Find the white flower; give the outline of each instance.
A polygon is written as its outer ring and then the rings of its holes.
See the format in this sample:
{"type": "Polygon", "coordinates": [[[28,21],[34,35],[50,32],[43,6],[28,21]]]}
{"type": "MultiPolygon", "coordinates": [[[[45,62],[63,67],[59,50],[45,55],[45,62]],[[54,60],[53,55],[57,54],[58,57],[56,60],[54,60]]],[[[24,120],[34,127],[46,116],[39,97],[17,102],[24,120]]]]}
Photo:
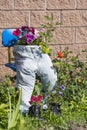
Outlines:
{"type": "Polygon", "coordinates": [[[35,29],[35,33],[34,31],[35,35],[34,33],[35,38],[38,38],[40,36],[39,31],[35,29]]]}
{"type": "Polygon", "coordinates": [[[43,107],[44,110],[48,109],[48,105],[46,104],[44,104],[43,107]]]}

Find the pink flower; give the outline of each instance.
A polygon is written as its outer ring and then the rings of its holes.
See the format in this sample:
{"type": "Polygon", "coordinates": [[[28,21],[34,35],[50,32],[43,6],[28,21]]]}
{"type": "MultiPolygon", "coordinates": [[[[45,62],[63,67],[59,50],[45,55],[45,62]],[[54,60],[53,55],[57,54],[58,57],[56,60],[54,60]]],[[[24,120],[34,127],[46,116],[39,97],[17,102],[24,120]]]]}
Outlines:
{"type": "Polygon", "coordinates": [[[39,36],[40,36],[39,31],[35,29],[35,34],[34,35],[36,40],[39,36]]]}
{"type": "Polygon", "coordinates": [[[31,97],[31,102],[37,102],[37,98],[34,96],[31,97]]]}
{"type": "Polygon", "coordinates": [[[20,35],[20,29],[16,29],[13,33],[13,35],[18,36],[20,35]]]}
{"type": "Polygon", "coordinates": [[[38,95],[37,100],[37,102],[40,102],[41,101],[43,97],[40,95],[38,95]]]}
{"type": "Polygon", "coordinates": [[[33,33],[34,35],[35,33],[35,29],[33,27],[29,27],[29,31],[33,33]]]}
{"type": "Polygon", "coordinates": [[[32,96],[31,98],[31,101],[29,102],[30,104],[35,103],[36,104],[40,103],[43,97],[40,95],[36,96],[32,96]]]}

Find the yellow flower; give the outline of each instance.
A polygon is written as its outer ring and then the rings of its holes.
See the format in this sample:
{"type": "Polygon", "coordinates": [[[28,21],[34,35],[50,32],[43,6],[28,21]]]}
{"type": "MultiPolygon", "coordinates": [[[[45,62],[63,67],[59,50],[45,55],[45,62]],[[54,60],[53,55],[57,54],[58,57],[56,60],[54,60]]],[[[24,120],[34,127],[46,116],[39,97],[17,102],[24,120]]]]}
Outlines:
{"type": "Polygon", "coordinates": [[[42,47],[42,52],[47,54],[51,54],[51,49],[49,47],[43,46],[42,47]]]}
{"type": "Polygon", "coordinates": [[[39,46],[40,44],[42,52],[50,55],[51,53],[51,49],[49,47],[46,43],[47,42],[42,41],[38,43],[39,46]]]}

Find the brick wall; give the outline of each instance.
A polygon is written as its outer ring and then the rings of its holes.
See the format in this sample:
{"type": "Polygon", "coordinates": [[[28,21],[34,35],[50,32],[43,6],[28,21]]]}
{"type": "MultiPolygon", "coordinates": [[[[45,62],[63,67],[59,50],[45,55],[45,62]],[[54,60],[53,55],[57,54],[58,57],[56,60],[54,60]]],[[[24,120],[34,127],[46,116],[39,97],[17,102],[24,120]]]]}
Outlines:
{"type": "Polygon", "coordinates": [[[53,42],[51,46],[55,51],[61,50],[68,46],[73,52],[75,54],[79,54],[81,59],[83,60],[84,59],[84,55],[81,53],[82,49],[87,49],[87,0],[0,0],[0,78],[7,74],[13,75],[14,74],[13,71],[12,71],[4,66],[4,65],[7,61],[7,48],[3,47],[1,43],[1,34],[4,28],[14,28],[19,27],[23,25],[27,25],[31,26],[38,27],[43,23],[45,23],[45,19],[44,17],[45,15],[49,15],[52,13],[54,17],[54,22],[59,21],[62,23],[56,30],[54,36],[56,40],[54,44],[53,42]]]}

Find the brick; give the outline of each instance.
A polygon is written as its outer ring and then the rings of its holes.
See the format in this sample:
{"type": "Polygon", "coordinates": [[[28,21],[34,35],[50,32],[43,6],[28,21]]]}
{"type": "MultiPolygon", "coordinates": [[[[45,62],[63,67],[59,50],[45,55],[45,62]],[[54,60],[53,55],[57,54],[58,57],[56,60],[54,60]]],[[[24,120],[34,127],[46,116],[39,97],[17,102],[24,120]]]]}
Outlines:
{"type": "Polygon", "coordinates": [[[86,61],[87,60],[86,55],[87,53],[83,52],[82,51],[86,49],[87,51],[87,44],[80,43],[82,44],[75,44],[73,47],[73,51],[75,55],[77,54],[78,55],[80,60],[82,61],[86,61]]]}
{"type": "Polygon", "coordinates": [[[0,47],[0,72],[1,76],[0,74],[0,79],[6,75],[10,75],[11,76],[15,74],[15,72],[12,72],[14,71],[4,65],[7,63],[8,63],[8,54],[7,47],[0,47]]]}
{"type": "Polygon", "coordinates": [[[73,46],[74,44],[69,45],[65,44],[67,45],[61,45],[61,51],[66,51],[64,50],[72,52],[67,55],[71,57],[73,56],[76,56],[76,53],[74,53],[73,46]]]}
{"type": "Polygon", "coordinates": [[[54,53],[58,54],[57,53],[60,49],[60,45],[56,44],[58,45],[52,45],[48,46],[54,51],[54,53]]]}
{"type": "Polygon", "coordinates": [[[29,17],[29,13],[28,12],[18,11],[0,11],[0,27],[3,28],[14,28],[24,25],[28,25],[29,17]]]}
{"type": "Polygon", "coordinates": [[[62,26],[87,26],[87,10],[72,10],[70,11],[62,11],[62,26]]]}
{"type": "MultiPolygon", "coordinates": [[[[0,53],[1,51],[0,56],[0,62],[2,65],[8,63],[8,48],[3,46],[1,47],[0,48],[0,53]],[[3,52],[4,52],[4,53],[3,54],[3,52]]],[[[13,59],[13,52],[12,49],[14,48],[11,48],[11,56],[13,59]]]]}
{"type": "Polygon", "coordinates": [[[40,10],[38,9],[42,10],[45,9],[45,0],[16,0],[15,3],[15,9],[20,9],[24,10],[25,9],[29,10],[31,9],[40,10]]]}
{"type": "Polygon", "coordinates": [[[14,0],[1,0],[0,3],[0,9],[2,10],[6,10],[4,9],[9,10],[10,10],[14,8],[14,0]]]}
{"type": "Polygon", "coordinates": [[[2,64],[2,65],[7,63],[8,61],[8,56],[7,47],[0,47],[0,64],[2,64]]]}
{"type": "MultiPolygon", "coordinates": [[[[87,51],[87,44],[84,44],[80,43],[82,44],[78,44],[66,45],[54,45],[50,47],[54,50],[54,52],[56,55],[58,51],[64,51],[66,47],[67,48],[68,46],[68,50],[72,52],[70,55],[71,56],[77,56],[78,54],[79,59],[82,61],[86,61],[87,60],[86,55],[87,53],[85,52],[81,52],[86,49],[87,51]]],[[[53,58],[53,57],[52,56],[52,58],[53,58]]]]}
{"type": "Polygon", "coordinates": [[[66,50],[64,49],[67,48],[68,48],[70,52],[71,50],[72,52],[73,44],[71,45],[66,44],[64,45],[56,44],[58,45],[50,45],[50,47],[57,55],[57,52],[62,51],[66,50]]]}
{"type": "Polygon", "coordinates": [[[87,27],[79,27],[77,28],[76,29],[76,43],[87,43],[87,27]]]}
{"type": "Polygon", "coordinates": [[[13,76],[17,74],[12,70],[4,65],[0,65],[0,80],[3,79],[4,80],[5,76],[8,76],[6,75],[13,76]]]}
{"type": "Polygon", "coordinates": [[[30,13],[30,26],[41,27],[41,24],[46,24],[48,22],[45,18],[45,16],[49,16],[53,15],[53,24],[54,26],[57,21],[61,22],[60,21],[60,11],[54,12],[50,11],[52,12],[37,11],[39,12],[33,11],[30,13]]]}
{"type": "MultiPolygon", "coordinates": [[[[69,44],[64,44],[66,45],[59,45],[59,50],[57,51],[64,51],[67,47],[68,49],[68,50],[73,52],[73,44],[67,45],[69,44]]],[[[57,44],[56,46],[58,46],[57,44]]]]}
{"type": "Polygon", "coordinates": [[[75,29],[73,28],[65,28],[59,27],[61,28],[57,28],[54,33],[54,38],[56,42],[52,44],[71,44],[75,42],[75,29]]]}
{"type": "Polygon", "coordinates": [[[77,7],[75,8],[80,9],[87,9],[87,0],[78,0],[76,1],[77,3],[77,7]]]}
{"type": "Polygon", "coordinates": [[[72,11],[62,11],[62,26],[74,26],[75,24],[75,11],[74,10],[72,11]]]}
{"type": "Polygon", "coordinates": [[[47,9],[75,9],[75,0],[47,0],[47,9]]]}

